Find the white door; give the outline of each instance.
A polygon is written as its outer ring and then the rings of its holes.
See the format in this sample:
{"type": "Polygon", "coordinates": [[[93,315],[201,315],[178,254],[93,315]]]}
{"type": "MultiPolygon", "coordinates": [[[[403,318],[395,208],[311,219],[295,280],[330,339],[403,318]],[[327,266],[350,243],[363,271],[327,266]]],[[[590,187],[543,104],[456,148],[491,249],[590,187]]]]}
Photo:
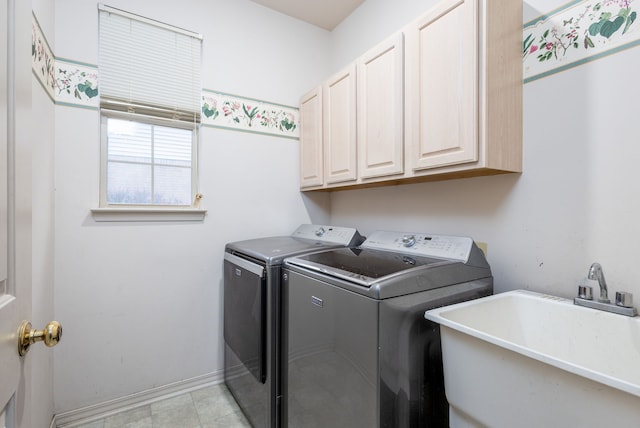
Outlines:
{"type": "Polygon", "coordinates": [[[18,0],[0,0],[0,23],[9,31],[0,31],[0,117],[0,426],[9,428],[30,427],[31,407],[25,389],[30,382],[29,364],[18,353],[17,331],[22,321],[30,319],[31,283],[31,156],[28,136],[30,109],[30,16],[31,2],[18,0]]]}

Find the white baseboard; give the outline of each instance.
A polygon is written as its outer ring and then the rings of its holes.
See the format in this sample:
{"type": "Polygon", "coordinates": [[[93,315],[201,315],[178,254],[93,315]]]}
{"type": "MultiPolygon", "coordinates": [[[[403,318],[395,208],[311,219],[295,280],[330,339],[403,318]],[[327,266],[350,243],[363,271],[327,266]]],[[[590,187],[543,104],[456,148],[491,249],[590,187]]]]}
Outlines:
{"type": "Polygon", "coordinates": [[[211,373],[144,391],[82,408],[61,413],[55,415],[51,423],[50,428],[69,428],[92,422],[112,415],[120,412],[129,410],[179,395],[187,393],[209,386],[224,382],[224,371],[220,370],[211,373]]]}

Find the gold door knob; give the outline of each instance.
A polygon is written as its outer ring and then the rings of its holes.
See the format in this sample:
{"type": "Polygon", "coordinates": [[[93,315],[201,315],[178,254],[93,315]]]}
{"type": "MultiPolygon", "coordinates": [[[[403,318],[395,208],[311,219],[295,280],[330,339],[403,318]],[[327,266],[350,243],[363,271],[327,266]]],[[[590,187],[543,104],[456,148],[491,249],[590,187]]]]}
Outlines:
{"type": "Polygon", "coordinates": [[[18,351],[20,356],[26,355],[31,345],[39,341],[43,341],[47,347],[53,347],[60,341],[62,333],[62,327],[60,323],[56,321],[52,321],[47,324],[43,330],[38,330],[32,329],[31,323],[27,321],[23,321],[18,332],[18,351]]]}

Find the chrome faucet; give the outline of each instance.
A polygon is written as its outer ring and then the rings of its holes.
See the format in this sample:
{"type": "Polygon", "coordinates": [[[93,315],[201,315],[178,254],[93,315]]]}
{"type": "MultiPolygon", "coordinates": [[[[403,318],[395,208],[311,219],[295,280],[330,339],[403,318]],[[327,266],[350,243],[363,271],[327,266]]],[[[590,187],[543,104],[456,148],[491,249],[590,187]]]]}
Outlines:
{"type": "Polygon", "coordinates": [[[601,265],[598,263],[593,263],[589,269],[588,278],[590,280],[597,280],[599,284],[600,290],[600,297],[598,300],[603,303],[610,303],[608,296],[608,291],[607,286],[602,269],[601,265]]]}
{"type": "Polygon", "coordinates": [[[574,300],[574,304],[582,306],[633,317],[637,316],[637,310],[633,305],[632,294],[627,292],[616,292],[616,299],[615,304],[610,303],[607,286],[600,263],[593,263],[590,267],[588,275],[588,280],[597,280],[600,288],[600,297],[597,301],[593,300],[592,287],[585,284],[579,286],[578,295],[574,300]]]}

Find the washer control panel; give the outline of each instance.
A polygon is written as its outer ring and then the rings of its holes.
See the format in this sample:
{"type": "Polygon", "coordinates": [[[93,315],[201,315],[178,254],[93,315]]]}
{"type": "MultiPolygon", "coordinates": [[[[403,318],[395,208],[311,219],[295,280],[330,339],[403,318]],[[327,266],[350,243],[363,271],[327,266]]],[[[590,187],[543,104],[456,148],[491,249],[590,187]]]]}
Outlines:
{"type": "MultiPolygon", "coordinates": [[[[335,226],[308,224],[301,224],[294,232],[291,236],[297,238],[316,241],[326,243],[333,243],[347,246],[354,244],[354,239],[362,239],[356,229],[352,228],[335,226]]],[[[360,241],[355,243],[356,246],[360,241]]]]}
{"type": "Polygon", "coordinates": [[[429,234],[378,231],[371,234],[360,247],[381,250],[397,252],[419,256],[467,261],[472,250],[473,242],[472,238],[429,234]]]}

